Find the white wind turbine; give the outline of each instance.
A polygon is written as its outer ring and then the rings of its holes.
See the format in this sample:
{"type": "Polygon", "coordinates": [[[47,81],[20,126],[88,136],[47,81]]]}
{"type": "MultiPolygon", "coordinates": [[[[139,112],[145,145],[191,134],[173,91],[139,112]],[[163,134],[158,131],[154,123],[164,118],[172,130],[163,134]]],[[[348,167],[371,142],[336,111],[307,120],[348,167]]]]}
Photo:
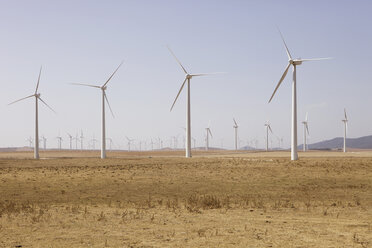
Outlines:
{"type": "Polygon", "coordinates": [[[67,133],[67,134],[69,138],[70,150],[72,150],[72,144],[73,136],[71,134],[67,133]]]}
{"type": "Polygon", "coordinates": [[[46,150],[46,143],[47,139],[44,135],[42,136],[43,146],[44,150],[46,150]]]}
{"type": "Polygon", "coordinates": [[[83,131],[81,130],[80,140],[81,146],[81,150],[83,150],[83,142],[84,136],[83,135],[83,131]]]}
{"type": "Polygon", "coordinates": [[[33,141],[32,137],[30,137],[27,139],[25,140],[29,142],[29,147],[32,148],[33,146],[33,141]]]}
{"type": "Polygon", "coordinates": [[[75,138],[74,137],[75,141],[75,149],[78,150],[78,144],[79,140],[78,133],[77,131],[75,138]]]}
{"type": "Polygon", "coordinates": [[[291,143],[291,160],[296,160],[298,159],[297,148],[297,101],[296,78],[296,66],[300,65],[303,63],[301,62],[320,60],[331,59],[329,58],[304,59],[299,58],[297,59],[293,59],[290,53],[282,35],[279,29],[279,32],[283,41],[289,61],[287,66],[274,91],[269,101],[269,103],[270,103],[280,85],[284,79],[291,65],[293,66],[293,72],[292,95],[292,116],[291,143]]]}
{"type": "Polygon", "coordinates": [[[45,101],[41,99],[40,95],[42,94],[38,93],[38,89],[40,81],[41,74],[42,68],[40,68],[38,79],[36,87],[34,94],[20,99],[10,103],[9,105],[10,105],[28,98],[35,97],[35,136],[34,141],[35,139],[34,153],[34,157],[35,159],[39,159],[39,138],[38,131],[39,133],[38,124],[38,102],[39,100],[55,113],[55,112],[45,101]]]}
{"type": "Polygon", "coordinates": [[[62,142],[63,138],[60,136],[56,137],[56,138],[58,141],[58,149],[61,150],[62,148],[62,142]]]}
{"type": "Polygon", "coordinates": [[[84,86],[97,88],[101,90],[102,94],[102,112],[101,141],[101,159],[107,158],[106,157],[106,138],[105,119],[105,101],[107,102],[108,106],[113,117],[114,117],[114,115],[110,105],[107,97],[105,91],[107,89],[107,85],[117,71],[123,63],[122,61],[119,66],[117,68],[113,73],[102,86],[92,85],[89,84],[73,83],[75,85],[80,85],[84,86]]]}
{"type": "Polygon", "coordinates": [[[213,136],[210,129],[210,121],[207,128],[205,128],[206,130],[206,145],[205,150],[208,151],[209,149],[209,135],[210,135],[212,139],[213,137],[213,136]]]}
{"type": "Polygon", "coordinates": [[[270,123],[268,122],[263,125],[266,127],[266,151],[270,150],[269,149],[268,146],[269,142],[268,138],[269,134],[269,129],[271,133],[273,133],[271,127],[270,123]]]}
{"type": "Polygon", "coordinates": [[[170,52],[176,60],[181,67],[185,74],[185,78],[175,99],[170,110],[171,112],[173,108],[185,84],[187,81],[187,102],[186,104],[187,108],[186,129],[186,155],[184,155],[188,158],[191,157],[191,113],[190,92],[190,82],[193,77],[203,76],[212,74],[216,74],[214,73],[205,73],[193,74],[189,74],[175,55],[169,47],[167,47],[170,52]]]}
{"type": "Polygon", "coordinates": [[[306,116],[305,121],[302,122],[304,126],[304,131],[303,129],[304,135],[303,150],[305,153],[307,149],[307,135],[309,135],[308,122],[308,113],[306,113],[306,116]]]}
{"type": "Polygon", "coordinates": [[[131,144],[134,140],[133,139],[129,139],[126,135],[126,138],[128,142],[127,144],[128,148],[128,152],[132,151],[131,150],[131,144]]]}
{"type": "Polygon", "coordinates": [[[233,127],[235,131],[235,150],[238,150],[238,125],[235,119],[233,117],[234,125],[233,127]]]}
{"type": "Polygon", "coordinates": [[[347,126],[348,120],[346,112],[346,109],[344,109],[344,118],[346,118],[341,121],[344,122],[344,143],[343,152],[346,152],[346,142],[347,132],[348,124],[347,126]]]}

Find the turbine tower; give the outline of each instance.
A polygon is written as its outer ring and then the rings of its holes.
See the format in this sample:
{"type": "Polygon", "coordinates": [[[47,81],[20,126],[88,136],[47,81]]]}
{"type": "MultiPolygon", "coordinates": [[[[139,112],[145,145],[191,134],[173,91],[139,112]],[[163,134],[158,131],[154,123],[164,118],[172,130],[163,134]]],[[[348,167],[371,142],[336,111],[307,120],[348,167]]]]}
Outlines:
{"type": "Polygon", "coordinates": [[[39,73],[39,75],[36,87],[34,94],[20,99],[10,103],[11,104],[7,104],[10,105],[28,98],[35,97],[35,136],[34,141],[35,139],[34,153],[34,157],[35,159],[39,159],[39,138],[38,131],[39,133],[38,124],[38,102],[39,100],[55,113],[55,112],[45,101],[41,99],[40,94],[39,92],[38,94],[38,90],[41,74],[42,68],[41,66],[39,73]]]}
{"type": "Polygon", "coordinates": [[[181,67],[185,74],[185,78],[175,99],[170,110],[171,112],[173,108],[185,84],[187,81],[187,94],[186,113],[187,111],[186,120],[186,146],[185,153],[186,151],[185,157],[190,158],[191,156],[191,113],[190,92],[190,82],[193,77],[203,76],[212,74],[214,73],[211,73],[189,74],[175,55],[169,47],[167,47],[170,52],[176,60],[181,67]]]}
{"type": "Polygon", "coordinates": [[[302,62],[319,60],[329,59],[331,58],[302,59],[300,58],[296,59],[293,59],[290,53],[282,35],[279,29],[279,32],[283,41],[286,51],[288,58],[288,64],[273,93],[269,101],[269,103],[270,103],[280,85],[284,79],[291,65],[293,66],[293,71],[292,94],[292,121],[291,126],[292,124],[291,135],[291,160],[297,160],[298,158],[297,147],[297,101],[296,78],[296,66],[303,64],[302,63],[302,62]]]}
{"type": "Polygon", "coordinates": [[[234,125],[233,127],[235,131],[235,150],[238,150],[238,125],[235,119],[233,117],[234,125]]]}
{"type": "Polygon", "coordinates": [[[306,113],[306,116],[305,121],[302,122],[304,126],[304,130],[303,131],[304,135],[303,150],[305,153],[307,149],[307,135],[309,135],[308,122],[308,113],[306,113]]]}
{"type": "Polygon", "coordinates": [[[344,122],[344,143],[343,152],[346,152],[346,142],[347,130],[348,124],[347,126],[348,120],[346,112],[346,109],[344,109],[344,118],[346,118],[341,121],[344,122]]]}
{"type": "Polygon", "coordinates": [[[210,121],[209,124],[207,128],[205,128],[206,130],[206,146],[205,150],[208,151],[209,149],[209,133],[212,139],[213,137],[213,136],[210,129],[210,121]]]}
{"type": "Polygon", "coordinates": [[[75,83],[72,84],[76,85],[80,85],[84,86],[97,88],[101,90],[102,94],[102,111],[101,138],[101,159],[105,159],[106,157],[106,138],[105,119],[105,101],[106,101],[112,115],[114,118],[114,115],[110,105],[107,97],[105,91],[107,89],[107,85],[117,71],[123,63],[122,61],[119,66],[117,68],[104,84],[101,86],[87,84],[75,83]]]}
{"type": "Polygon", "coordinates": [[[268,146],[269,140],[268,142],[269,131],[269,129],[271,133],[273,133],[271,127],[270,123],[268,122],[265,124],[264,125],[266,128],[266,151],[270,150],[269,149],[268,146]]]}

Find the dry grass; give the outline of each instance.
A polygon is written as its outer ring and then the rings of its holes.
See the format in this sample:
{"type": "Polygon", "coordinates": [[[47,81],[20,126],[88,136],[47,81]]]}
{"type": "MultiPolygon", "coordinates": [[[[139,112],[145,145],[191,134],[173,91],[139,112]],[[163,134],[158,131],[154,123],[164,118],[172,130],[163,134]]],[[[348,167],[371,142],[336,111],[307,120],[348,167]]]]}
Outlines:
{"type": "Polygon", "coordinates": [[[346,155],[333,152],[310,152],[302,155],[302,159],[294,163],[287,159],[288,153],[242,153],[213,151],[206,153],[199,152],[192,160],[176,157],[182,152],[124,153],[111,153],[112,158],[105,160],[91,158],[96,152],[77,153],[57,152],[43,153],[43,157],[60,157],[56,159],[29,160],[31,153],[0,154],[0,240],[0,247],[14,247],[18,245],[25,247],[211,247],[221,246],[226,247],[372,247],[372,154],[368,152],[350,153],[346,155]],[[70,158],[79,155],[85,158],[70,158]],[[25,159],[13,159],[17,156],[25,159]]]}

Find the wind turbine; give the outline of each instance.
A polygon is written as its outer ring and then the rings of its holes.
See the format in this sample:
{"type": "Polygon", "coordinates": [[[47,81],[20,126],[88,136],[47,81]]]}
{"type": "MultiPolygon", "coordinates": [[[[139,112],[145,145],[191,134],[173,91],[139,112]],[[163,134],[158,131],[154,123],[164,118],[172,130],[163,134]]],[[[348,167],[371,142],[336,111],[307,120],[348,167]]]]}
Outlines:
{"type": "Polygon", "coordinates": [[[206,151],[210,150],[209,149],[209,133],[212,139],[213,137],[213,136],[210,129],[210,121],[209,124],[207,128],[205,128],[206,130],[206,151]]]}
{"type": "Polygon", "coordinates": [[[269,129],[271,133],[273,133],[271,127],[270,123],[268,122],[263,125],[266,127],[266,150],[267,152],[269,148],[268,147],[268,143],[269,143],[268,139],[269,131],[269,129]]]}
{"type": "Polygon", "coordinates": [[[344,143],[343,152],[346,152],[346,142],[347,130],[348,124],[347,126],[348,120],[346,112],[346,110],[344,107],[344,118],[346,118],[341,121],[344,122],[344,143]]]}
{"type": "Polygon", "coordinates": [[[106,138],[109,142],[109,150],[112,151],[112,142],[113,144],[112,138],[106,138]]]}
{"type": "Polygon", "coordinates": [[[83,131],[81,130],[80,140],[81,146],[81,150],[83,150],[83,142],[84,136],[83,135],[83,131]]]}
{"type": "Polygon", "coordinates": [[[70,150],[72,150],[72,144],[73,136],[71,134],[67,133],[67,134],[69,138],[70,150]]]}
{"type": "Polygon", "coordinates": [[[303,147],[303,151],[306,152],[307,148],[307,135],[309,135],[308,122],[308,113],[306,113],[306,116],[305,121],[302,122],[304,126],[304,131],[303,129],[304,135],[304,140],[303,147]]]}
{"type": "Polygon", "coordinates": [[[238,150],[238,125],[235,119],[236,118],[233,118],[234,124],[233,129],[234,127],[235,133],[235,150],[238,150]]]}
{"type": "Polygon", "coordinates": [[[169,47],[167,47],[170,52],[176,60],[181,67],[185,74],[185,78],[175,99],[170,110],[171,112],[173,108],[185,84],[187,81],[187,101],[186,105],[187,109],[186,128],[186,153],[185,157],[190,158],[191,156],[191,114],[190,93],[190,82],[193,77],[203,76],[212,74],[214,73],[206,73],[192,74],[188,73],[181,63],[169,47]]]}
{"type": "Polygon", "coordinates": [[[33,141],[32,137],[30,137],[27,139],[25,140],[29,142],[29,147],[32,148],[33,146],[33,141]]]}
{"type": "Polygon", "coordinates": [[[55,113],[55,112],[45,101],[41,99],[40,95],[42,94],[38,93],[38,89],[41,75],[42,68],[41,66],[39,73],[38,79],[36,87],[34,94],[20,99],[10,103],[11,104],[7,104],[10,105],[28,98],[35,97],[35,136],[34,141],[35,139],[34,153],[34,157],[35,159],[39,159],[39,148],[38,121],[38,102],[39,100],[55,113]]]}
{"type": "Polygon", "coordinates": [[[42,137],[44,150],[46,150],[46,142],[47,140],[44,135],[42,137]]]}
{"type": "Polygon", "coordinates": [[[75,85],[80,85],[84,86],[97,88],[101,90],[102,94],[102,112],[101,141],[101,159],[107,158],[106,157],[106,143],[105,116],[105,99],[107,103],[111,113],[114,118],[114,115],[110,105],[107,97],[105,91],[107,89],[107,85],[117,71],[123,63],[122,61],[119,66],[117,68],[113,73],[102,86],[92,85],[89,84],[73,83],[75,85]]]}
{"type": "Polygon", "coordinates": [[[75,141],[75,149],[78,150],[78,144],[79,140],[78,133],[77,131],[75,138],[74,137],[75,141]]]}
{"type": "Polygon", "coordinates": [[[287,66],[274,91],[269,101],[269,103],[270,103],[280,85],[284,79],[291,65],[293,66],[293,72],[292,95],[292,118],[291,141],[291,160],[296,160],[298,159],[297,148],[297,101],[296,78],[296,66],[300,65],[303,63],[301,62],[312,61],[329,59],[331,58],[302,59],[300,58],[296,59],[293,59],[290,53],[282,35],[279,29],[279,32],[283,41],[289,61],[287,66]]]}
{"type": "Polygon", "coordinates": [[[61,150],[62,148],[62,142],[63,138],[61,136],[57,136],[56,138],[58,141],[58,149],[61,150]]]}
{"type": "Polygon", "coordinates": [[[93,139],[91,139],[92,144],[93,146],[93,150],[95,150],[95,143],[98,142],[97,138],[96,140],[94,135],[93,134],[93,139]]]}
{"type": "Polygon", "coordinates": [[[129,139],[126,135],[126,138],[128,142],[127,145],[128,143],[128,152],[132,151],[131,150],[131,144],[133,141],[133,139],[129,139]]]}

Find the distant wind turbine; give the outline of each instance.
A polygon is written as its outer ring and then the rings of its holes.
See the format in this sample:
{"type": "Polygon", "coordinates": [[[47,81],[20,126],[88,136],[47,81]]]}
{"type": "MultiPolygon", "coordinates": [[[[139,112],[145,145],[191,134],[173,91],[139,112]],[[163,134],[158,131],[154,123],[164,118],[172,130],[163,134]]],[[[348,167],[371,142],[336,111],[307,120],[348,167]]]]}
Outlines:
{"type": "Polygon", "coordinates": [[[32,148],[33,146],[33,141],[32,137],[30,137],[27,139],[25,140],[29,142],[29,147],[32,148]]]}
{"type": "Polygon", "coordinates": [[[69,149],[72,150],[72,144],[73,136],[71,134],[67,133],[67,134],[69,138],[69,145],[70,145],[69,149]]]}
{"type": "Polygon", "coordinates": [[[209,149],[209,135],[210,135],[212,139],[213,137],[213,136],[210,129],[210,121],[209,124],[207,128],[205,128],[206,130],[206,148],[205,148],[207,152],[209,149]]]}
{"type": "Polygon", "coordinates": [[[58,141],[58,149],[61,150],[62,148],[62,142],[63,138],[61,136],[57,136],[56,138],[58,141]]]}
{"type": "Polygon", "coordinates": [[[42,136],[43,146],[44,150],[46,150],[46,143],[47,139],[44,135],[42,136]]]}
{"type": "Polygon", "coordinates": [[[189,74],[181,63],[169,47],[167,47],[170,52],[179,64],[186,75],[184,80],[176,97],[174,101],[170,110],[171,112],[173,108],[185,84],[187,81],[187,102],[186,104],[187,108],[186,129],[186,155],[184,155],[188,158],[191,157],[191,116],[190,95],[190,82],[193,77],[203,76],[213,74],[215,73],[207,73],[193,74],[189,74]]]}
{"type": "Polygon", "coordinates": [[[273,133],[271,127],[270,123],[268,122],[265,124],[264,125],[266,128],[266,151],[270,150],[269,149],[268,145],[269,141],[268,139],[269,133],[269,129],[271,133],[273,133]]]}
{"type": "Polygon", "coordinates": [[[128,140],[127,146],[128,144],[128,152],[132,151],[131,150],[131,143],[135,140],[128,138],[126,135],[127,142],[128,140]]]}
{"type": "Polygon", "coordinates": [[[35,136],[34,141],[35,139],[34,153],[34,157],[35,159],[39,159],[39,138],[38,131],[39,133],[38,124],[38,102],[39,100],[55,113],[55,112],[45,101],[41,99],[40,95],[42,94],[38,93],[38,89],[40,81],[41,74],[42,68],[40,68],[39,76],[34,94],[20,99],[10,103],[9,105],[10,105],[28,98],[35,97],[35,136]]]}
{"type": "Polygon", "coordinates": [[[348,124],[347,126],[348,120],[346,112],[346,109],[344,109],[344,119],[341,121],[344,122],[344,143],[343,152],[346,152],[346,142],[347,132],[348,124]]]}
{"type": "Polygon", "coordinates": [[[105,91],[107,89],[107,85],[117,71],[123,63],[122,61],[119,66],[117,68],[113,73],[102,86],[92,85],[89,84],[73,83],[75,85],[80,85],[84,86],[97,88],[101,90],[102,94],[102,112],[101,141],[101,159],[107,158],[106,157],[106,138],[105,119],[105,101],[107,102],[108,106],[113,117],[114,117],[114,115],[110,105],[107,97],[105,91]]]}
{"type": "Polygon", "coordinates": [[[304,131],[303,129],[304,135],[303,150],[305,153],[307,149],[307,135],[309,135],[308,122],[308,113],[306,113],[306,116],[305,121],[302,122],[304,126],[304,131]]]}
{"type": "Polygon", "coordinates": [[[84,136],[83,135],[83,131],[81,130],[80,140],[81,146],[81,150],[83,150],[83,142],[84,136]]]}
{"type": "Polygon", "coordinates": [[[296,66],[302,64],[302,62],[320,60],[331,59],[329,58],[304,59],[299,58],[297,59],[293,59],[290,53],[282,35],[279,29],[279,32],[283,41],[289,61],[287,66],[274,91],[269,101],[269,103],[270,103],[280,85],[284,79],[291,65],[293,66],[293,72],[292,95],[292,118],[291,141],[291,160],[297,160],[298,158],[297,147],[297,101],[296,78],[296,66]]]}
{"type": "Polygon", "coordinates": [[[235,150],[238,150],[238,125],[235,119],[236,118],[233,118],[234,124],[233,129],[234,127],[235,133],[235,150]]]}

